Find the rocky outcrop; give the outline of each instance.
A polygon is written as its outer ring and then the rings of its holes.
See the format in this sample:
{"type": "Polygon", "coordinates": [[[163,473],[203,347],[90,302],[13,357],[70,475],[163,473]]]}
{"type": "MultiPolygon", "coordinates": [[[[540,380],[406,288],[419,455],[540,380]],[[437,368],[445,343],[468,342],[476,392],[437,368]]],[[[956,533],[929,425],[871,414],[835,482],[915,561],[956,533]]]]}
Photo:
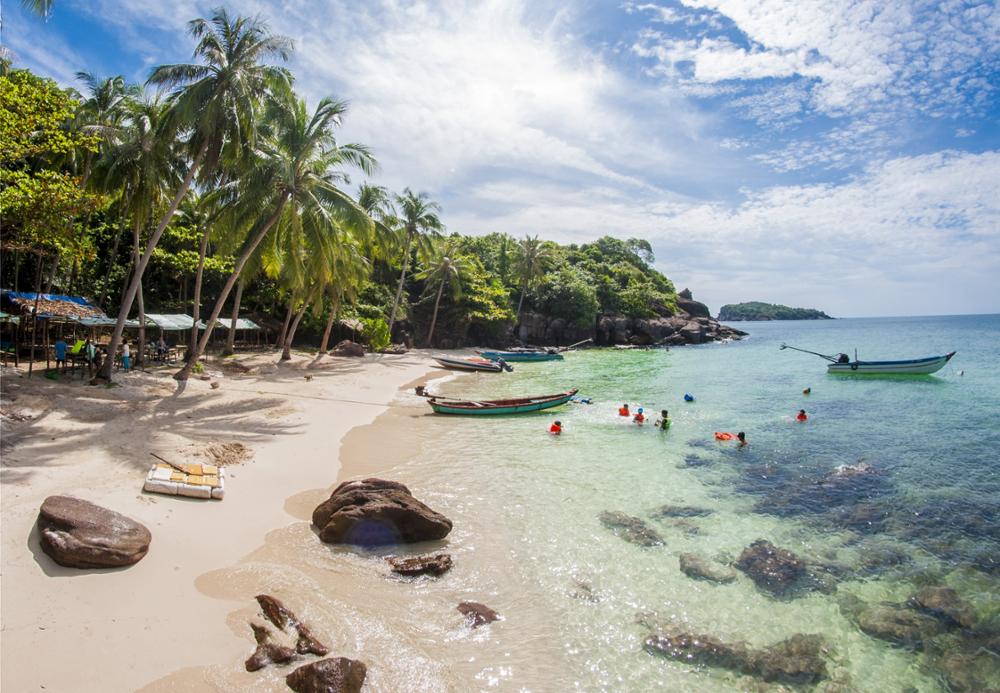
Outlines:
{"type": "Polygon", "coordinates": [[[598,516],[601,524],[626,541],[645,547],[650,547],[664,544],[662,537],[643,520],[618,511],[604,511],[598,516]]]}
{"type": "Polygon", "coordinates": [[[500,618],[498,613],[491,608],[481,603],[466,601],[458,604],[457,610],[465,616],[468,623],[474,628],[494,622],[500,618]]]}
{"type": "Polygon", "coordinates": [[[300,654],[315,654],[321,656],[326,655],[329,649],[324,645],[312,634],[311,629],[299,619],[279,600],[269,595],[262,594],[255,596],[266,618],[283,631],[287,631],[290,627],[296,635],[296,643],[295,650],[300,654]]]}
{"type": "Polygon", "coordinates": [[[742,552],[735,565],[753,580],[758,587],[776,595],[785,594],[806,572],[806,563],[790,551],[777,547],[767,540],[757,540],[742,552]]]}
{"type": "Polygon", "coordinates": [[[822,636],[798,634],[760,650],[755,650],[742,642],[728,644],[710,635],[683,633],[655,634],[645,638],[644,647],[647,652],[700,665],[729,669],[760,678],[768,682],[777,682],[793,684],[808,684],[817,682],[827,677],[826,664],[822,656],[827,648],[822,636]]]}
{"type": "Polygon", "coordinates": [[[365,348],[360,344],[347,340],[343,340],[334,346],[329,352],[330,355],[352,357],[363,357],[365,354],[365,348]]]}
{"type": "Polygon", "coordinates": [[[285,677],[286,685],[297,693],[357,693],[361,691],[367,674],[366,665],[362,662],[342,657],[319,660],[299,667],[285,677]]]}
{"type": "Polygon", "coordinates": [[[274,642],[274,631],[263,624],[251,622],[250,624],[257,646],[254,652],[244,663],[246,671],[251,672],[257,671],[273,663],[280,664],[288,663],[297,657],[295,649],[289,646],[274,642]]]}
{"type": "Polygon", "coordinates": [[[439,554],[410,557],[391,557],[387,560],[393,572],[406,576],[413,576],[428,575],[439,576],[451,569],[453,564],[452,557],[447,554],[441,553],[439,554]]]}
{"type": "Polygon", "coordinates": [[[452,530],[452,522],[412,496],[408,488],[401,483],[375,478],[342,482],[332,493],[328,500],[317,506],[312,515],[312,523],[319,531],[320,540],[327,543],[373,547],[443,539],[452,530]]]}
{"type": "Polygon", "coordinates": [[[76,568],[106,568],[132,565],[142,559],[148,551],[152,536],[145,526],[123,515],[81,499],[65,496],[49,496],[42,504],[37,521],[42,550],[60,565],[76,568]]]}
{"type": "Polygon", "coordinates": [[[254,652],[245,662],[246,671],[253,672],[272,664],[284,664],[295,659],[300,655],[315,654],[323,657],[330,651],[312,633],[310,628],[305,624],[278,599],[269,595],[262,594],[255,596],[264,616],[277,630],[270,629],[266,624],[250,622],[257,646],[254,652]],[[278,636],[286,640],[290,637],[296,638],[294,647],[275,640],[278,636]]]}
{"type": "Polygon", "coordinates": [[[737,576],[735,571],[730,568],[715,563],[691,553],[684,553],[679,555],[679,567],[684,574],[692,578],[723,584],[735,581],[737,576]]]}

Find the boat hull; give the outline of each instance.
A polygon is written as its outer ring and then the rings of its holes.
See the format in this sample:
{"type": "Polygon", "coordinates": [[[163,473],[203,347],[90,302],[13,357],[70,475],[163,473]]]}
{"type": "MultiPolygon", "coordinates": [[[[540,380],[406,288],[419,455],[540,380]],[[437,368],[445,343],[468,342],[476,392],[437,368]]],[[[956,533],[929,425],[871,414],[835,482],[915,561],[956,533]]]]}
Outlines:
{"type": "Polygon", "coordinates": [[[476,361],[464,359],[456,359],[441,357],[434,357],[440,366],[450,369],[467,371],[490,372],[501,372],[502,368],[498,363],[488,360],[476,361]]]}
{"type": "Polygon", "coordinates": [[[455,415],[502,415],[519,414],[539,411],[563,405],[570,401],[578,390],[574,390],[557,395],[534,398],[525,398],[516,403],[506,404],[500,404],[495,401],[487,401],[478,403],[458,401],[441,401],[433,399],[427,400],[435,413],[455,415]]]}
{"type": "Polygon", "coordinates": [[[496,361],[502,359],[507,362],[523,362],[546,361],[563,360],[563,355],[558,353],[536,352],[502,352],[487,351],[478,353],[482,356],[492,361],[496,361]]]}
{"type": "Polygon", "coordinates": [[[923,375],[935,373],[948,363],[955,353],[955,351],[945,355],[918,359],[895,361],[859,361],[847,363],[834,363],[828,365],[828,373],[841,374],[878,374],[923,375]]]}

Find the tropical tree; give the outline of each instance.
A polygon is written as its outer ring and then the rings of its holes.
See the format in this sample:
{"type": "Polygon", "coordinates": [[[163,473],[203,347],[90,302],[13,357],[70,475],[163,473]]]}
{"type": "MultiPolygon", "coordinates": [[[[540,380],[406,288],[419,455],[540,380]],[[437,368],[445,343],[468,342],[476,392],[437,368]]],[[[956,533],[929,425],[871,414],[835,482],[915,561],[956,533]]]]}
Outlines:
{"type": "MultiPolygon", "coordinates": [[[[75,115],[74,127],[80,132],[97,137],[103,150],[113,146],[122,133],[124,123],[129,114],[130,102],[141,98],[142,92],[140,85],[127,83],[122,75],[100,78],[89,72],[81,71],[76,73],[76,77],[86,85],[89,95],[82,102],[75,115]]],[[[90,177],[96,152],[91,148],[84,148],[80,185],[86,187],[90,177]]]]}
{"type": "Polygon", "coordinates": [[[389,320],[390,335],[395,321],[402,294],[414,242],[421,248],[426,250],[430,239],[437,236],[445,229],[437,214],[441,211],[440,205],[430,200],[426,193],[415,193],[409,188],[405,188],[402,194],[395,197],[401,230],[404,238],[404,247],[403,262],[398,286],[389,320]]]}
{"type": "MultiPolygon", "coordinates": [[[[373,232],[373,222],[363,209],[338,186],[349,181],[341,167],[354,166],[370,176],[377,164],[366,147],[356,144],[338,145],[334,132],[347,108],[345,103],[326,98],[320,101],[311,116],[304,103],[289,92],[284,100],[275,99],[270,104],[265,127],[253,157],[240,176],[224,186],[223,213],[220,221],[248,231],[233,271],[222,289],[207,324],[214,324],[248,260],[275,225],[295,233],[307,233],[315,237],[338,229],[364,239],[373,232]]],[[[198,343],[195,354],[174,377],[181,380],[189,377],[194,364],[204,351],[210,335],[206,332],[198,343]]],[[[292,257],[290,261],[299,262],[301,257],[292,257]]]]}
{"type": "Polygon", "coordinates": [[[437,286],[432,318],[426,341],[427,345],[431,345],[438,315],[441,298],[446,286],[450,289],[452,299],[456,301],[462,297],[462,288],[467,272],[466,264],[459,254],[459,241],[451,239],[443,243],[435,244],[426,262],[425,267],[416,277],[425,281],[427,290],[437,286]]]}
{"type": "Polygon", "coordinates": [[[184,224],[193,229],[199,238],[199,246],[191,306],[191,311],[193,323],[189,338],[188,355],[193,352],[196,346],[199,334],[198,324],[200,320],[201,298],[204,272],[209,243],[213,230],[217,230],[214,221],[218,211],[214,204],[214,199],[208,195],[200,195],[196,193],[185,198],[177,213],[176,219],[179,223],[184,224]]]}
{"type": "MultiPolygon", "coordinates": [[[[276,57],[287,60],[292,42],[284,37],[271,35],[264,21],[241,17],[231,18],[224,8],[214,10],[210,20],[196,19],[189,23],[189,32],[197,41],[193,55],[202,62],[159,66],[153,71],[147,83],[173,90],[170,96],[171,111],[159,137],[172,140],[178,133],[187,135],[184,143],[192,160],[171,201],[156,227],[152,230],[128,288],[122,298],[117,321],[109,347],[110,353],[115,353],[143,274],[160,237],[196,178],[206,185],[217,182],[221,167],[232,168],[245,158],[255,143],[257,124],[262,108],[262,98],[269,93],[290,91],[291,76],[285,69],[262,63],[276,57]]],[[[108,360],[102,375],[110,380],[112,358],[108,360]]]]}
{"type": "Polygon", "coordinates": [[[527,236],[518,242],[518,250],[515,262],[515,273],[521,288],[516,315],[516,323],[520,323],[521,313],[524,299],[529,290],[537,285],[553,262],[554,258],[550,244],[540,240],[537,235],[533,237],[527,236]]]}

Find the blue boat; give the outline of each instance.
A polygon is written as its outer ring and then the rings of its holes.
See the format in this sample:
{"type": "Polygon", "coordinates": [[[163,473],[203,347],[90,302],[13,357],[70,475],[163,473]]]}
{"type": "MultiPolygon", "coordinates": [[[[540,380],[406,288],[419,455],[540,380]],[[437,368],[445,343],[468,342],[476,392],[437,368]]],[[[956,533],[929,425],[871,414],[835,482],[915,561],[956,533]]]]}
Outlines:
{"type": "Polygon", "coordinates": [[[518,351],[487,351],[477,352],[483,357],[493,361],[522,362],[563,360],[562,354],[554,350],[520,350],[518,351]]]}

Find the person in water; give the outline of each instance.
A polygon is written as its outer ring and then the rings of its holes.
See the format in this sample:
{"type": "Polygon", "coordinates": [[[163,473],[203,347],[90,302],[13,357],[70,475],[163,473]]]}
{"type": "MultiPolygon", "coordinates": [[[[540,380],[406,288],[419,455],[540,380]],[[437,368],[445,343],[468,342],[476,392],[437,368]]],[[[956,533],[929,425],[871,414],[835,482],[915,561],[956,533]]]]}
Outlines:
{"type": "Polygon", "coordinates": [[[550,426],[549,433],[553,435],[561,435],[562,429],[561,422],[557,420],[550,426]]]}
{"type": "Polygon", "coordinates": [[[633,418],[633,422],[639,425],[641,425],[645,422],[644,409],[641,407],[639,407],[636,414],[633,418]]]}
{"type": "Polygon", "coordinates": [[[804,409],[800,409],[795,419],[799,422],[804,422],[808,420],[808,417],[804,409]]]}
{"type": "Polygon", "coordinates": [[[803,394],[806,395],[812,394],[811,393],[811,387],[808,387],[803,390],[803,394]]]}
{"type": "Polygon", "coordinates": [[[662,430],[666,430],[670,427],[671,423],[668,414],[668,410],[661,410],[660,418],[656,421],[654,425],[658,428],[662,430]]]}
{"type": "Polygon", "coordinates": [[[627,417],[630,416],[629,406],[627,402],[619,408],[619,416],[627,417]]]}
{"type": "Polygon", "coordinates": [[[738,447],[743,447],[747,445],[746,437],[745,432],[741,431],[737,433],[738,447]]]}

